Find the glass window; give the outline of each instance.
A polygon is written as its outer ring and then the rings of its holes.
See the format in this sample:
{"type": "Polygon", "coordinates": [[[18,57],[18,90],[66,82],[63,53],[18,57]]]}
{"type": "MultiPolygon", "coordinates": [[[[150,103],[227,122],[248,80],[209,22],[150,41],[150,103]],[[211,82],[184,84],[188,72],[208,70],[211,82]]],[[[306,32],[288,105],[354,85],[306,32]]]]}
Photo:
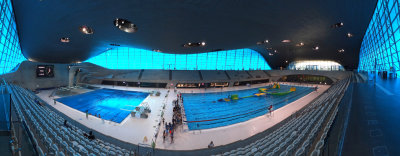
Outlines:
{"type": "Polygon", "coordinates": [[[329,71],[333,71],[344,70],[343,66],[338,63],[333,61],[323,60],[304,60],[302,61],[295,61],[290,63],[287,68],[290,70],[318,70],[329,71]]]}
{"type": "Polygon", "coordinates": [[[361,46],[360,53],[359,70],[366,71],[385,70],[391,72],[396,72],[400,70],[399,63],[400,42],[399,13],[399,9],[398,5],[400,0],[378,0],[378,4],[376,8],[373,16],[368,28],[366,32],[361,46]]]}
{"type": "Polygon", "coordinates": [[[0,17],[1,15],[0,22],[0,50],[1,54],[0,73],[1,74],[9,73],[12,70],[23,61],[27,59],[22,55],[21,49],[19,43],[19,39],[17,35],[16,28],[16,26],[10,0],[0,0],[0,17]]]}
{"type": "Polygon", "coordinates": [[[95,64],[111,69],[152,69],[175,70],[270,70],[271,68],[262,56],[256,51],[249,49],[242,49],[223,51],[203,53],[193,54],[171,54],[163,53],[140,49],[124,47],[120,47],[111,49],[87,60],[84,62],[89,62],[95,64]]]}

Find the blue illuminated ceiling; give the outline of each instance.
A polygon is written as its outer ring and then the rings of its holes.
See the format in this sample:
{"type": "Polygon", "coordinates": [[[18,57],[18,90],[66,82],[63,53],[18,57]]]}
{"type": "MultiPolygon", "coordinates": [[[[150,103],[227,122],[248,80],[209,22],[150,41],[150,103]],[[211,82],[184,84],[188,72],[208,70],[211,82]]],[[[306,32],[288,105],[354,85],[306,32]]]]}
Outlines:
{"type": "Polygon", "coordinates": [[[25,55],[37,61],[48,62],[67,63],[83,61],[104,51],[108,48],[112,48],[111,44],[117,44],[123,47],[132,47],[151,50],[158,49],[165,52],[178,53],[196,53],[212,51],[218,49],[229,50],[233,49],[250,48],[261,53],[272,67],[286,66],[285,60],[292,61],[298,59],[330,59],[338,62],[350,69],[358,64],[358,55],[363,35],[367,27],[376,4],[376,0],[332,0],[328,1],[314,0],[305,1],[293,0],[264,0],[242,1],[222,0],[166,1],[153,0],[145,1],[121,0],[117,2],[113,1],[74,0],[64,1],[40,0],[29,1],[23,0],[13,0],[21,43],[22,50],[25,55]],[[137,25],[138,31],[134,33],[126,33],[116,28],[112,22],[117,18],[127,19],[137,25]],[[204,41],[208,44],[204,47],[188,48],[181,47],[188,42],[200,42],[204,41]],[[91,36],[83,34],[78,30],[83,24],[93,28],[94,32],[91,36]],[[344,22],[344,27],[332,30],[331,25],[338,22],[344,22]],[[271,42],[266,46],[257,46],[256,42],[265,40],[266,38],[271,42]],[[70,43],[61,43],[59,38],[66,37],[70,39],[70,43]],[[354,38],[348,38],[344,36],[348,32],[354,33],[354,38]],[[316,45],[320,46],[320,50],[316,52],[311,50],[316,45]],[[271,57],[268,53],[275,50],[279,51],[271,57]],[[300,47],[295,47],[300,41],[306,45],[300,47]],[[345,53],[338,53],[337,49],[345,49],[345,53]],[[293,41],[290,43],[281,43],[285,39],[293,41]],[[267,48],[272,48],[268,52],[267,48]]]}

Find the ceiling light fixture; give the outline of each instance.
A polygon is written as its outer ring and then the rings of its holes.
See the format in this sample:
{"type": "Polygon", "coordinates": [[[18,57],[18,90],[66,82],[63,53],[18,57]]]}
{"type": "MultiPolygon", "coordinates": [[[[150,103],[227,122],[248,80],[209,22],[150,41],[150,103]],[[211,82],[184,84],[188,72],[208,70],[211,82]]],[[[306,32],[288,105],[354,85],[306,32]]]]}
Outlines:
{"type": "Polygon", "coordinates": [[[290,40],[283,40],[280,42],[286,43],[290,43],[292,41],[290,40]]]}
{"type": "Polygon", "coordinates": [[[117,18],[114,21],[114,25],[119,29],[122,31],[129,33],[133,33],[137,31],[138,29],[136,25],[129,21],[125,19],[117,18]]]}
{"type": "Polygon", "coordinates": [[[342,53],[346,50],[342,49],[339,49],[338,52],[340,53],[342,53]]]}
{"type": "Polygon", "coordinates": [[[348,33],[345,35],[349,38],[353,37],[353,34],[349,33],[348,33]]]}
{"type": "Polygon", "coordinates": [[[305,43],[301,42],[295,45],[299,47],[304,46],[304,44],[305,43]]]}
{"type": "Polygon", "coordinates": [[[257,42],[257,45],[260,45],[269,43],[269,40],[263,40],[265,41],[261,41],[257,42]]]}
{"type": "Polygon", "coordinates": [[[269,53],[269,56],[273,56],[273,54],[271,53],[269,53]]]}
{"type": "Polygon", "coordinates": [[[314,52],[315,51],[319,50],[319,46],[314,46],[316,47],[313,47],[314,52]]]}
{"type": "Polygon", "coordinates": [[[183,47],[202,47],[206,46],[206,42],[202,41],[204,42],[201,42],[195,43],[189,42],[183,45],[183,47]]]}
{"type": "Polygon", "coordinates": [[[275,50],[273,51],[276,53],[279,51],[275,50]]]}
{"type": "Polygon", "coordinates": [[[344,24],[343,22],[339,22],[339,23],[334,24],[330,27],[335,28],[339,28],[345,25],[344,24]]]}
{"type": "Polygon", "coordinates": [[[81,32],[81,33],[89,35],[94,33],[93,29],[85,25],[81,26],[80,25],[79,29],[81,32]]]}
{"type": "Polygon", "coordinates": [[[64,37],[60,38],[60,41],[63,43],[69,43],[70,41],[71,40],[67,37],[64,37]]]}

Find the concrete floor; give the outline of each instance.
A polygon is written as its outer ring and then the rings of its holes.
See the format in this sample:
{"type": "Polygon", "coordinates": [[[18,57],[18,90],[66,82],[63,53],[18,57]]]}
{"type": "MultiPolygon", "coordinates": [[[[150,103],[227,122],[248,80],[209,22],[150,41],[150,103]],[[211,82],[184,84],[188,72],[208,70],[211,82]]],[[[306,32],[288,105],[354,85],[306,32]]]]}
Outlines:
{"type": "Polygon", "coordinates": [[[368,83],[358,83],[354,84],[353,101],[350,114],[349,122],[343,147],[342,155],[346,156],[363,155],[384,156],[391,155],[396,156],[400,155],[400,96],[400,79],[390,79],[384,80],[380,78],[377,78],[375,86],[373,81],[369,81],[368,83]]]}

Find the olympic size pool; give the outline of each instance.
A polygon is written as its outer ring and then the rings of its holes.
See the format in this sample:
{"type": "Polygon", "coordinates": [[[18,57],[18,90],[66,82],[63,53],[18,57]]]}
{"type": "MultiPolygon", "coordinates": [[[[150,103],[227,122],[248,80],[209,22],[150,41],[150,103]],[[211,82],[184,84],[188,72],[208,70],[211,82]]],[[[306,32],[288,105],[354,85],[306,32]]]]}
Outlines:
{"type": "MultiPolygon", "coordinates": [[[[259,92],[258,88],[237,91],[233,91],[213,93],[188,93],[182,94],[185,103],[183,103],[188,123],[189,130],[208,129],[230,125],[246,121],[265,114],[268,112],[267,107],[273,104],[273,110],[278,109],[308,94],[313,91],[311,87],[305,87],[295,86],[297,90],[286,95],[271,95],[255,97],[245,98],[237,100],[228,101],[217,101],[219,100],[236,94],[240,97],[244,97],[253,95],[259,92]]],[[[281,85],[281,89],[270,89],[267,91],[276,92],[285,92],[289,91],[291,86],[281,85]]]]}
{"type": "Polygon", "coordinates": [[[149,94],[147,93],[131,91],[116,90],[110,89],[101,89],[93,91],[82,94],[60,98],[55,100],[66,105],[70,107],[78,110],[84,113],[87,111],[91,114],[94,115],[100,114],[102,119],[108,120],[119,123],[123,121],[130,113],[130,111],[135,109],[135,107],[139,105],[149,94]]]}

